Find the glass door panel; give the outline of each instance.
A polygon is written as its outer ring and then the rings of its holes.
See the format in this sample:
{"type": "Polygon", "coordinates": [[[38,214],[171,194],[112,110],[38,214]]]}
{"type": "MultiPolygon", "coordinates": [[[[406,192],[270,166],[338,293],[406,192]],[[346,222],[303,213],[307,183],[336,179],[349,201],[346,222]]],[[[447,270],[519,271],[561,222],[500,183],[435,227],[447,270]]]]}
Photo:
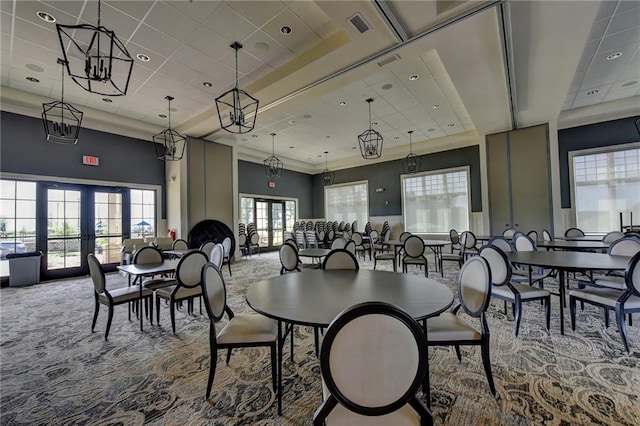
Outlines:
{"type": "Polygon", "coordinates": [[[255,201],[256,223],[256,230],[259,236],[259,244],[261,248],[269,247],[269,201],[255,201]]]}
{"type": "Polygon", "coordinates": [[[46,270],[51,271],[59,269],[79,270],[83,267],[82,238],[83,232],[81,220],[82,191],[73,189],[47,189],[47,216],[46,251],[46,270]]]}
{"type": "Polygon", "coordinates": [[[284,203],[272,201],[271,204],[271,219],[270,246],[274,247],[283,244],[284,218],[284,203]]]}
{"type": "MultiPolygon", "coordinates": [[[[123,205],[121,193],[111,192],[94,192],[94,223],[92,228],[95,233],[93,237],[94,242],[93,246],[94,248],[93,252],[102,264],[120,263],[120,251],[122,240],[123,226],[122,209],[123,205]]],[[[88,247],[93,247],[90,243],[88,247]]]]}

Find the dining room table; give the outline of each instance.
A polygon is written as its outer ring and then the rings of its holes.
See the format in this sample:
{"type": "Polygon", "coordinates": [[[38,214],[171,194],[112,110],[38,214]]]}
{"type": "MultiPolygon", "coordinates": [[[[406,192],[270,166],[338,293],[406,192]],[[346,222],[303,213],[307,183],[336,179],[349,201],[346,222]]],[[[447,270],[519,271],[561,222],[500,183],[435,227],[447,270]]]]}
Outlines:
{"type": "MultiPolygon", "coordinates": [[[[130,264],[118,265],[117,269],[127,274],[129,286],[138,282],[140,290],[140,296],[142,299],[142,292],[143,286],[142,282],[145,276],[146,277],[163,274],[175,273],[180,259],[167,259],[162,262],[145,264],[130,264]]],[[[143,331],[143,315],[140,313],[140,330],[143,331]]]]}
{"type": "Polygon", "coordinates": [[[604,236],[602,235],[584,235],[582,236],[558,236],[553,239],[556,240],[577,241],[591,242],[600,241],[602,241],[602,240],[604,236]]]}
{"type": "MultiPolygon", "coordinates": [[[[278,385],[277,389],[278,413],[282,414],[282,367],[284,340],[287,336],[282,333],[282,325],[301,325],[322,328],[328,327],[336,316],[344,310],[356,304],[371,301],[381,301],[391,303],[401,308],[418,321],[426,320],[443,312],[453,304],[453,293],[447,286],[434,280],[415,275],[385,271],[361,269],[357,270],[310,270],[273,277],[253,284],[246,293],[246,301],[253,310],[278,322],[278,385]]],[[[429,380],[428,373],[424,379],[423,390],[429,396],[429,380]]]]}
{"type": "Polygon", "coordinates": [[[582,240],[578,241],[572,240],[554,240],[550,241],[537,241],[535,245],[539,248],[564,250],[567,251],[606,251],[611,243],[599,240],[597,241],[588,241],[582,240]]]}
{"type": "Polygon", "coordinates": [[[571,272],[585,272],[593,270],[612,271],[616,271],[625,270],[631,258],[626,256],[617,256],[604,253],[595,253],[579,251],[550,251],[539,250],[535,251],[527,251],[511,252],[507,254],[512,264],[528,265],[530,267],[540,267],[558,270],[558,282],[559,292],[551,294],[559,296],[560,302],[560,326],[561,334],[564,335],[564,314],[566,286],[566,273],[571,272]]]}

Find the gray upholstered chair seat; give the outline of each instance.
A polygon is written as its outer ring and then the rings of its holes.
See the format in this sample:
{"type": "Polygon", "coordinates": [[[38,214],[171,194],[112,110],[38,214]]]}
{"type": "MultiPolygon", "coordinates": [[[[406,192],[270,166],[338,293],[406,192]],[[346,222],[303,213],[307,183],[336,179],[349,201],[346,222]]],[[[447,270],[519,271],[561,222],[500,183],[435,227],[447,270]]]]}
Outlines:
{"type": "Polygon", "coordinates": [[[379,253],[375,255],[375,258],[378,260],[395,260],[395,255],[392,253],[379,253]]]}
{"type": "Polygon", "coordinates": [[[454,314],[447,312],[435,317],[427,319],[427,340],[431,342],[469,341],[474,340],[480,341],[482,338],[482,334],[466,321],[454,314]]]}
{"type": "MultiPolygon", "coordinates": [[[[140,298],[140,289],[138,285],[134,286],[126,287],[110,290],[109,293],[112,296],[114,303],[119,304],[128,301],[132,301],[140,298]]],[[[142,293],[142,297],[147,297],[152,295],[154,293],[150,290],[143,288],[142,293]]],[[[109,303],[107,297],[105,293],[101,293],[99,296],[99,300],[104,303],[109,303]]]]}
{"type": "MultiPolygon", "coordinates": [[[[180,287],[174,297],[174,300],[179,300],[198,296],[202,295],[202,289],[199,285],[195,287],[180,287]]],[[[169,287],[164,287],[156,290],[156,295],[168,299],[170,298],[176,286],[171,286],[169,287]]]]}
{"type": "Polygon", "coordinates": [[[238,314],[233,317],[217,335],[217,340],[218,344],[233,344],[271,342],[277,339],[277,322],[261,315],[244,315],[238,314]]]}
{"type": "Polygon", "coordinates": [[[173,286],[177,285],[177,281],[173,278],[153,278],[143,282],[144,287],[151,290],[155,290],[166,287],[173,286]]]}
{"type": "Polygon", "coordinates": [[[601,287],[605,287],[620,290],[625,290],[626,286],[624,277],[612,276],[605,276],[607,277],[598,278],[594,279],[594,284],[601,287]]]}
{"type": "MultiPolygon", "coordinates": [[[[571,290],[569,295],[583,300],[590,301],[598,304],[615,308],[618,299],[623,295],[623,291],[608,288],[604,288],[588,287],[590,288],[571,290]]],[[[624,305],[626,309],[640,309],[640,297],[633,295],[631,295],[624,305]]]]}
{"type": "Polygon", "coordinates": [[[427,263],[425,259],[421,258],[405,258],[403,261],[404,264],[418,264],[423,265],[427,263]]]}
{"type": "MultiPolygon", "coordinates": [[[[513,287],[520,293],[521,300],[534,299],[548,296],[550,291],[527,285],[529,284],[524,284],[512,283],[513,287]]],[[[510,287],[506,285],[500,286],[492,286],[492,295],[503,298],[510,298],[515,299],[515,295],[513,291],[510,287]]]]}

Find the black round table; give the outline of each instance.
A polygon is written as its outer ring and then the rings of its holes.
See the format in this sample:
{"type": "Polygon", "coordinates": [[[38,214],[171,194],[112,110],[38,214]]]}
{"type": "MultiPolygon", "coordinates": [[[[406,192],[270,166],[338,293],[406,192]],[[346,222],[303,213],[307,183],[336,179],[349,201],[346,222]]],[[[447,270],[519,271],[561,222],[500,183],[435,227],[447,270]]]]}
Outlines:
{"type": "Polygon", "coordinates": [[[600,241],[589,241],[583,240],[579,241],[571,240],[554,240],[552,241],[537,241],[536,244],[538,248],[557,249],[571,251],[606,250],[611,244],[600,241]]]}
{"type": "MultiPolygon", "coordinates": [[[[453,302],[453,293],[448,287],[434,280],[418,276],[385,271],[363,270],[308,270],[300,273],[286,274],[255,283],[247,292],[246,299],[250,307],[259,313],[278,321],[278,412],[282,413],[282,364],[284,340],[282,333],[282,323],[305,325],[317,327],[327,327],[337,315],[345,309],[359,303],[371,301],[381,301],[391,303],[398,306],[417,320],[421,320],[438,315],[451,306],[453,302]]],[[[428,373],[423,388],[429,401],[428,373]]]]}

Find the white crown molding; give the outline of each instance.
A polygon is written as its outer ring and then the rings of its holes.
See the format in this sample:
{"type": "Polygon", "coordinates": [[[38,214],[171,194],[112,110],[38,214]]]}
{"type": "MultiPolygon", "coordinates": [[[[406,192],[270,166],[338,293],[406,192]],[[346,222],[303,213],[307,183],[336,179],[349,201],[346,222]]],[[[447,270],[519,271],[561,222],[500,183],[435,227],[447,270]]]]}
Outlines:
{"type": "Polygon", "coordinates": [[[569,128],[592,124],[635,116],[640,114],[640,95],[614,101],[578,108],[561,112],[558,119],[557,126],[559,130],[569,128]]]}

